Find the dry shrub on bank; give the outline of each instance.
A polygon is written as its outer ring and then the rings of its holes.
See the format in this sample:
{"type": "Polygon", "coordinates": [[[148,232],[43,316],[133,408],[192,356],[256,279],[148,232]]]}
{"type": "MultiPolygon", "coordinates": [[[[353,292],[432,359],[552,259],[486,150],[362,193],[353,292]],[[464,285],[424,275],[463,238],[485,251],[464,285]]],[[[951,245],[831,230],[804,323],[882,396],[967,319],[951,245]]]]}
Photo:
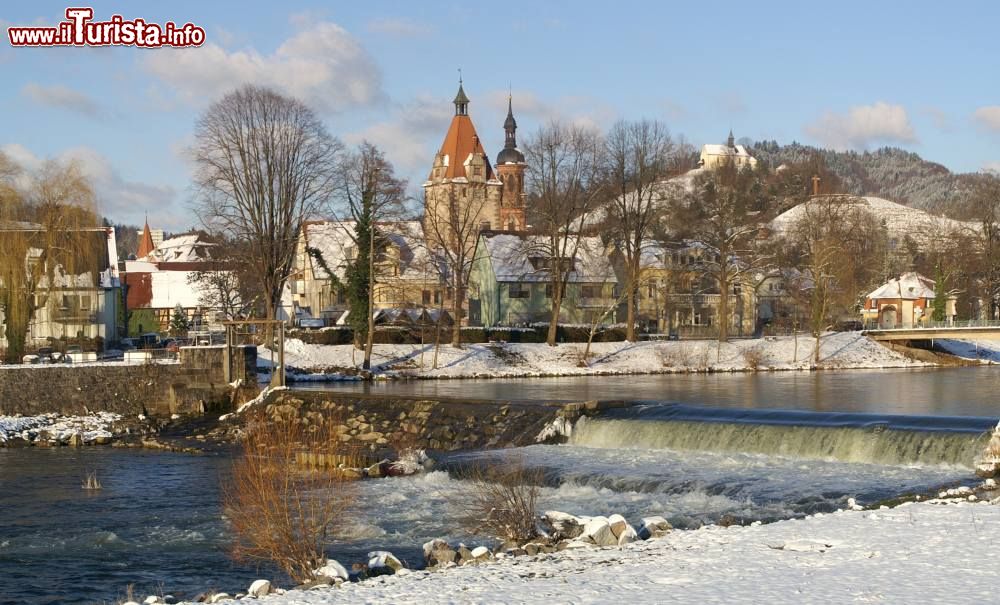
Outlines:
{"type": "Polygon", "coordinates": [[[312,571],[325,563],[324,548],[331,543],[335,531],[345,525],[353,498],[353,489],[342,473],[332,469],[312,470],[296,463],[296,455],[306,451],[334,459],[345,454],[339,440],[327,429],[333,422],[305,426],[297,416],[273,419],[260,412],[247,419],[243,433],[242,452],[233,459],[231,480],[223,487],[223,506],[234,535],[232,554],[237,561],[269,562],[275,564],[298,583],[312,578],[312,571]]]}
{"type": "Polygon", "coordinates": [[[464,478],[472,484],[465,519],[466,528],[473,533],[486,533],[512,542],[523,543],[538,536],[536,525],[537,515],[536,507],[542,476],[541,470],[527,468],[521,457],[508,455],[492,462],[478,464],[467,469],[464,478]]]}
{"type": "Polygon", "coordinates": [[[743,349],[742,354],[745,365],[746,364],[747,368],[753,371],[757,371],[761,366],[764,360],[764,352],[759,348],[755,346],[743,349]]]}

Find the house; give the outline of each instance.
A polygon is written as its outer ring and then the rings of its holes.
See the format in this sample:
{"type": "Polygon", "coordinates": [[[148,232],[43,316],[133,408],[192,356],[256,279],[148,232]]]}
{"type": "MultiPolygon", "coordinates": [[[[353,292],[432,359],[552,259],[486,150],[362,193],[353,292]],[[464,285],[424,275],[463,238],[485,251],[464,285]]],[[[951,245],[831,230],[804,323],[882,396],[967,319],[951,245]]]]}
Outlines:
{"type": "MultiPolygon", "coordinates": [[[[887,282],[867,295],[862,312],[864,324],[884,329],[918,327],[925,324],[930,320],[931,310],[935,296],[934,281],[916,272],[909,272],[887,282]]],[[[954,316],[954,305],[952,305],[952,319],[954,316]]]]}
{"type": "MultiPolygon", "coordinates": [[[[324,320],[331,323],[343,317],[349,306],[344,289],[347,268],[356,258],[358,253],[354,239],[355,221],[307,221],[301,230],[293,267],[293,276],[290,282],[293,304],[301,317],[324,320]]],[[[444,267],[424,243],[423,227],[419,221],[380,222],[376,226],[380,241],[375,257],[375,283],[373,304],[374,310],[436,308],[444,304],[445,289],[443,283],[444,267]]]]}
{"type": "MultiPolygon", "coordinates": [[[[114,229],[108,228],[74,229],[81,245],[93,249],[93,263],[85,270],[57,264],[48,274],[41,276],[35,289],[35,310],[28,327],[26,342],[29,348],[52,345],[51,340],[87,339],[104,348],[118,339],[118,330],[121,299],[116,239],[114,229]]],[[[27,266],[38,262],[42,250],[31,247],[25,260],[27,266]]],[[[21,223],[14,231],[30,231],[37,226],[21,223]]],[[[7,344],[4,332],[0,329],[0,349],[6,348],[7,344]]],[[[0,229],[0,237],[4,237],[9,228],[0,229]]],[[[1,310],[0,312],[0,326],[6,321],[1,310]]]]}
{"type": "Polygon", "coordinates": [[[168,332],[171,318],[179,305],[184,311],[191,326],[208,327],[225,318],[224,310],[215,307],[209,287],[196,278],[205,271],[223,271],[224,267],[212,260],[211,251],[215,244],[206,240],[200,234],[188,234],[165,239],[155,246],[152,231],[147,223],[140,238],[135,260],[127,260],[122,263],[122,282],[125,288],[125,304],[128,336],[136,336],[149,332],[168,332]]]}
{"type": "MultiPolygon", "coordinates": [[[[714,249],[700,242],[688,240],[671,245],[648,240],[642,245],[636,319],[644,332],[673,333],[684,335],[713,335],[717,329],[721,299],[718,283],[708,269],[710,264],[717,262],[718,254],[714,249]]],[[[754,332],[756,320],[755,289],[748,281],[749,276],[739,276],[730,286],[728,295],[729,331],[732,335],[748,335],[754,332]]],[[[621,282],[625,280],[623,255],[617,250],[612,257],[621,282]]]]}
{"type": "Polygon", "coordinates": [[[705,144],[702,148],[699,161],[699,167],[707,169],[713,169],[728,163],[732,163],[739,169],[756,167],[757,161],[744,146],[735,144],[735,139],[731,130],[725,145],[713,144],[705,144]]]}
{"type": "MultiPolygon", "coordinates": [[[[544,253],[544,239],[538,236],[506,232],[482,232],[477,242],[469,280],[469,324],[489,327],[550,321],[552,313],[552,291],[549,271],[550,255],[544,253]]],[[[605,247],[599,237],[581,237],[575,257],[567,260],[573,266],[568,276],[559,316],[560,323],[610,324],[616,322],[617,292],[617,279],[605,247]]]]}

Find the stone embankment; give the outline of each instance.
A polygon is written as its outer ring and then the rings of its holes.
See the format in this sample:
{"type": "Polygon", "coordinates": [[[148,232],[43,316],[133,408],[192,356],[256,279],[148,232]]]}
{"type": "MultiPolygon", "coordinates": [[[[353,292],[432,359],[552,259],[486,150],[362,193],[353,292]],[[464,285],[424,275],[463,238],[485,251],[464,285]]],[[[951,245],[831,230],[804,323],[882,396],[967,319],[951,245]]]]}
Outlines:
{"type": "Polygon", "coordinates": [[[579,417],[598,413],[604,409],[627,406],[628,402],[614,401],[563,402],[529,402],[442,398],[435,399],[283,389],[269,393],[248,409],[228,417],[211,437],[226,440],[226,433],[235,434],[243,418],[254,409],[273,419],[297,417],[307,424],[315,424],[336,434],[346,449],[371,451],[423,449],[444,451],[532,445],[541,442],[558,442],[564,439],[568,427],[579,417]]]}

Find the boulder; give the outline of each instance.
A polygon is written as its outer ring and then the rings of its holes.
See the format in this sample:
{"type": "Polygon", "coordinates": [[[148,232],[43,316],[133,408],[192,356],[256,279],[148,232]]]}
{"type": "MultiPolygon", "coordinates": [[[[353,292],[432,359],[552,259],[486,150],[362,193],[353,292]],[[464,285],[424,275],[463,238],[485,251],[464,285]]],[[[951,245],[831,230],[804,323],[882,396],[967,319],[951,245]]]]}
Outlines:
{"type": "Polygon", "coordinates": [[[150,595],[143,601],[143,605],[156,605],[160,604],[164,602],[159,596],[155,595],[150,595]]]}
{"type": "Polygon", "coordinates": [[[613,514],[608,517],[608,522],[615,537],[618,538],[630,527],[625,518],[619,514],[613,514]]]}
{"type": "Polygon", "coordinates": [[[618,541],[612,530],[608,519],[602,516],[598,516],[590,519],[583,528],[583,531],[579,538],[583,542],[590,542],[598,546],[614,546],[618,544],[618,541]]]}
{"type": "Polygon", "coordinates": [[[546,511],[542,516],[542,524],[545,529],[555,540],[570,539],[578,537],[582,534],[586,520],[569,514],[556,511],[546,511]]]}
{"type": "Polygon", "coordinates": [[[655,516],[642,519],[638,532],[638,537],[643,540],[660,537],[673,529],[670,523],[661,516],[655,516]]]}
{"type": "Polygon", "coordinates": [[[491,551],[487,547],[483,546],[479,546],[471,550],[471,553],[470,553],[474,560],[479,561],[484,561],[490,559],[492,555],[491,551]]]}
{"type": "Polygon", "coordinates": [[[206,603],[214,604],[215,603],[221,603],[221,602],[233,600],[233,597],[227,593],[221,592],[213,595],[206,600],[206,603]]]}
{"type": "MultiPolygon", "coordinates": [[[[318,577],[295,587],[295,590],[302,590],[302,591],[329,587],[333,582],[330,577],[318,577]]],[[[279,594],[276,589],[275,594],[279,594]]]]}
{"type": "Polygon", "coordinates": [[[333,559],[327,559],[324,565],[313,572],[314,576],[318,579],[326,578],[332,581],[345,581],[349,580],[349,574],[345,567],[337,561],[333,559]]]}
{"type": "Polygon", "coordinates": [[[373,551],[368,553],[368,565],[369,576],[387,575],[391,575],[405,566],[391,552],[385,551],[373,551]]]}
{"type": "Polygon", "coordinates": [[[638,540],[638,534],[634,528],[629,524],[624,531],[623,530],[619,536],[618,534],[618,546],[621,547],[626,544],[634,542],[638,540]]]}
{"type": "Polygon", "coordinates": [[[262,597],[268,595],[271,590],[271,584],[268,580],[262,579],[258,579],[250,585],[247,591],[247,595],[254,597],[262,597]]]}
{"type": "Polygon", "coordinates": [[[450,563],[454,563],[457,556],[456,551],[451,548],[445,540],[435,539],[424,544],[423,549],[425,562],[428,567],[435,567],[450,563]]]}
{"type": "Polygon", "coordinates": [[[463,565],[473,560],[475,560],[470,551],[464,544],[459,546],[457,550],[457,562],[459,565],[463,565]]]}

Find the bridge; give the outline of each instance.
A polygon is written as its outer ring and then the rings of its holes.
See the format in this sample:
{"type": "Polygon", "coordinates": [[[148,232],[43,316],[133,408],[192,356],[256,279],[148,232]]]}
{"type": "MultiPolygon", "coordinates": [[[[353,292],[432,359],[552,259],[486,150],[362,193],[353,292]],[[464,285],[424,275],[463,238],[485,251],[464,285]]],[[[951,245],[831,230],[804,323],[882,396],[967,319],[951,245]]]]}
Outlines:
{"type": "Polygon", "coordinates": [[[885,328],[874,325],[865,328],[862,333],[876,341],[929,340],[938,339],[979,340],[1000,339],[1000,321],[990,320],[969,320],[967,321],[937,322],[928,322],[916,325],[885,328]]]}

